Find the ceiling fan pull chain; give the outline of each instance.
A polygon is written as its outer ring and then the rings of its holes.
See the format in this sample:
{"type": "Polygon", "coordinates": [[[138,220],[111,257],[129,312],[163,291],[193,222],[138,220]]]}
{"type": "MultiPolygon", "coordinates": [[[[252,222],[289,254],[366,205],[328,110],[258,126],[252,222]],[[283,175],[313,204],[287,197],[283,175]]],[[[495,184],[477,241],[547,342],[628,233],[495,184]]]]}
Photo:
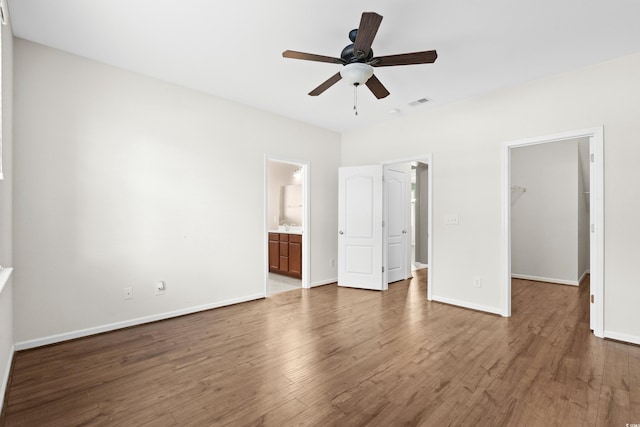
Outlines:
{"type": "Polygon", "coordinates": [[[358,115],[357,104],[357,92],[358,84],[354,85],[354,106],[353,108],[355,112],[356,117],[358,115]]]}

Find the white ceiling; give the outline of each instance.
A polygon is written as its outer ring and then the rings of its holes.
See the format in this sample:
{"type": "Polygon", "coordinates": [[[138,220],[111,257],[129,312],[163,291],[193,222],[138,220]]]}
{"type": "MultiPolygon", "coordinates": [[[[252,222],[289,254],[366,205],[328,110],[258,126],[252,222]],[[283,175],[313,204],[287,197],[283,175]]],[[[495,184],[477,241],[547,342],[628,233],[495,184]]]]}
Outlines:
{"type": "Polygon", "coordinates": [[[333,130],[344,131],[387,120],[534,79],[640,51],[640,0],[375,0],[371,1],[253,0],[222,1],[214,0],[8,0],[14,35],[22,38],[333,130]],[[339,70],[341,65],[285,59],[280,54],[287,49],[338,57],[349,41],[347,35],[350,29],[357,28],[362,11],[375,11],[384,17],[372,48],[377,56],[435,49],[440,57],[434,64],[377,68],[375,73],[392,94],[379,101],[364,87],[359,90],[359,116],[353,116],[353,89],[341,81],[318,97],[309,97],[307,93],[339,70]],[[432,101],[418,107],[409,107],[408,103],[424,97],[432,101]]]}

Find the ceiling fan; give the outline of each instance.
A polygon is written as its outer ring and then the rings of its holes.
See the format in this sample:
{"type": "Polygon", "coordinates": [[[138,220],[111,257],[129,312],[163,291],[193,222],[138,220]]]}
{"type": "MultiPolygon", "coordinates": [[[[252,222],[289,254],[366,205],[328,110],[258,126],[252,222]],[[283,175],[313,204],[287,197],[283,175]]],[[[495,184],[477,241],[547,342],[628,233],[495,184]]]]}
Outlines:
{"type": "Polygon", "coordinates": [[[437,52],[434,50],[375,57],[372,50],[371,46],[383,18],[380,14],[372,12],[363,12],[359,28],[349,31],[349,38],[352,43],[343,49],[339,58],[288,50],[282,53],[283,57],[287,58],[339,64],[343,65],[342,70],[331,77],[310,92],[309,96],[318,96],[343,78],[356,87],[364,83],[379,100],[391,94],[373,73],[373,67],[381,67],[433,63],[437,58],[437,52]]]}

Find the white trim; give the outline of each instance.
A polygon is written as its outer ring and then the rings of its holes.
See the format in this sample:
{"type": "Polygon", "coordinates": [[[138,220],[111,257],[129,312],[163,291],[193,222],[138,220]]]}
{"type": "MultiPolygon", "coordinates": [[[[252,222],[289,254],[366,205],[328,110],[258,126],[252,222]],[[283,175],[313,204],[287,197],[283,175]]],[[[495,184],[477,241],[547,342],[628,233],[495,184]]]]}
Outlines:
{"type": "Polygon", "coordinates": [[[110,331],[172,318],[236,304],[264,298],[264,294],[256,294],[243,297],[177,310],[138,318],[104,325],[75,331],[50,336],[21,342],[15,344],[15,350],[18,351],[47,345],[84,337],[110,331]]]}
{"type": "Polygon", "coordinates": [[[604,330],[604,338],[608,338],[620,341],[622,341],[638,345],[640,345],[640,336],[631,335],[617,332],[613,331],[608,331],[604,330]]]}
{"type": "Polygon", "coordinates": [[[268,195],[269,193],[268,181],[269,169],[269,157],[265,153],[264,159],[263,184],[263,231],[266,236],[265,240],[263,243],[263,265],[264,297],[267,298],[269,294],[269,217],[268,195]]]}
{"type": "Polygon", "coordinates": [[[427,270],[427,300],[433,300],[433,290],[434,286],[433,275],[433,228],[434,217],[433,214],[433,160],[430,154],[424,159],[428,159],[428,171],[427,169],[428,177],[428,238],[427,242],[428,246],[427,270]]]}
{"type": "Polygon", "coordinates": [[[12,274],[13,268],[5,268],[7,267],[0,269],[0,295],[12,274]]]}
{"type": "Polygon", "coordinates": [[[577,285],[579,285],[584,279],[589,273],[590,275],[590,269],[589,271],[588,269],[584,271],[578,280],[577,285]]]}
{"type": "Polygon", "coordinates": [[[545,143],[549,143],[580,138],[590,138],[590,154],[594,154],[595,161],[593,163],[591,176],[592,184],[590,188],[591,223],[595,225],[595,232],[591,233],[590,267],[591,271],[591,289],[595,297],[594,310],[596,315],[592,316],[594,335],[598,337],[604,337],[604,216],[603,190],[604,172],[603,166],[604,146],[604,131],[602,126],[592,128],[566,132],[508,142],[503,143],[502,156],[502,188],[503,260],[503,294],[502,315],[506,317],[511,316],[511,236],[510,224],[511,210],[510,203],[511,199],[510,190],[510,150],[513,148],[545,143]]]}
{"type": "Polygon", "coordinates": [[[419,266],[413,265],[412,266],[412,271],[416,271],[424,269],[428,269],[429,267],[429,265],[428,264],[418,263],[420,264],[419,266]]]}
{"type": "Polygon", "coordinates": [[[511,199],[510,190],[511,186],[510,182],[511,180],[510,147],[509,143],[505,143],[502,152],[502,167],[503,174],[502,178],[503,194],[502,207],[503,243],[503,251],[504,286],[501,316],[507,317],[511,317],[511,279],[512,275],[511,268],[511,208],[510,210],[511,199]]]}
{"type": "Polygon", "coordinates": [[[434,285],[433,276],[433,197],[433,162],[432,153],[385,161],[381,163],[382,165],[398,163],[413,162],[419,162],[427,165],[428,183],[428,208],[427,212],[428,218],[428,238],[427,243],[428,249],[428,256],[427,263],[428,267],[427,276],[427,300],[434,300],[433,295],[433,289],[434,285]]]}
{"type": "Polygon", "coordinates": [[[496,307],[491,307],[454,299],[432,295],[432,300],[438,302],[460,307],[493,314],[501,315],[502,313],[501,309],[496,307]]]}
{"type": "Polygon", "coordinates": [[[330,279],[314,282],[310,284],[310,287],[317,287],[337,283],[338,280],[337,277],[336,278],[330,279]]]}
{"type": "Polygon", "coordinates": [[[10,375],[13,359],[16,350],[14,345],[13,347],[12,345],[9,359],[7,365],[5,369],[4,375],[0,384],[0,415],[2,412],[6,392],[8,388],[8,383],[10,375]]]}
{"type": "Polygon", "coordinates": [[[519,279],[535,281],[544,282],[555,284],[578,286],[580,282],[578,281],[574,281],[563,279],[551,278],[535,276],[528,275],[514,274],[512,272],[512,278],[519,279]]]}
{"type": "Polygon", "coordinates": [[[311,166],[310,162],[304,162],[302,163],[304,181],[303,182],[304,212],[303,212],[305,224],[303,228],[306,235],[303,235],[302,264],[303,262],[302,275],[302,288],[310,288],[311,276],[310,278],[311,252],[310,240],[311,220],[311,166]]]}

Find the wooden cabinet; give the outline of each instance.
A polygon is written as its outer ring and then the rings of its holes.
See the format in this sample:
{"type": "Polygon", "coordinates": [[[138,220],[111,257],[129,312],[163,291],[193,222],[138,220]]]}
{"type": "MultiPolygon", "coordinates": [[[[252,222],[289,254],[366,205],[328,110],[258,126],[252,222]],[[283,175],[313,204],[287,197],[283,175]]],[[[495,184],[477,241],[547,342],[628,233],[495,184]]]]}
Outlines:
{"type": "Polygon", "coordinates": [[[289,235],[289,246],[288,251],[289,255],[288,270],[291,275],[298,278],[302,277],[302,235],[295,235],[291,234],[293,235],[289,235]]]}
{"type": "Polygon", "coordinates": [[[289,273],[289,251],[288,234],[280,234],[279,255],[279,272],[284,273],[289,273]]]}
{"type": "Polygon", "coordinates": [[[282,274],[297,278],[302,278],[302,235],[282,233],[269,233],[269,271],[275,273],[282,274]]]}
{"type": "Polygon", "coordinates": [[[275,233],[269,233],[269,271],[277,271],[279,268],[279,234],[275,233]]]}

